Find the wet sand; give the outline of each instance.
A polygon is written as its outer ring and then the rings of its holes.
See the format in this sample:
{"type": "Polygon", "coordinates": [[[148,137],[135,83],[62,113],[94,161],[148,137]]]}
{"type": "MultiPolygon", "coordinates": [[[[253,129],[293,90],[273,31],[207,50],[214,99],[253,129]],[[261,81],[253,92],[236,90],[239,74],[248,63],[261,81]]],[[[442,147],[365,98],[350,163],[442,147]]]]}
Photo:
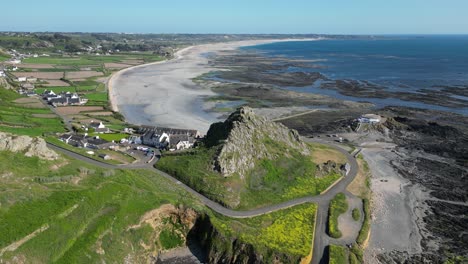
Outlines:
{"type": "Polygon", "coordinates": [[[220,120],[221,114],[207,111],[208,107],[204,103],[204,98],[217,95],[209,89],[201,87],[193,83],[192,79],[215,69],[208,66],[208,59],[203,54],[236,49],[242,46],[248,46],[268,43],[299,40],[284,39],[282,40],[258,40],[208,44],[188,47],[177,52],[172,60],[159,62],[133,67],[120,71],[113,75],[108,84],[110,100],[114,111],[118,111],[123,114],[127,122],[134,124],[152,125],[178,128],[197,129],[204,135],[212,123],[220,120]]]}

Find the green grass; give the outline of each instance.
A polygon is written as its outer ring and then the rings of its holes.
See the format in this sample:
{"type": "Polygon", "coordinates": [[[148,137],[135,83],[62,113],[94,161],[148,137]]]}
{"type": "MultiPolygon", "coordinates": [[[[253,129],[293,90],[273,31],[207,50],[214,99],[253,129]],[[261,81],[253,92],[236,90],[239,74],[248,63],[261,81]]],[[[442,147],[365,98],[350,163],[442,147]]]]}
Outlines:
{"type": "Polygon", "coordinates": [[[361,216],[360,217],[360,212],[358,208],[354,208],[352,211],[352,216],[353,220],[358,221],[359,221],[361,216]]]}
{"type": "Polygon", "coordinates": [[[216,152],[216,148],[207,148],[203,147],[179,154],[167,154],[155,165],[202,193],[213,199],[232,207],[240,209],[249,209],[282,202],[290,199],[312,195],[318,195],[334,182],[342,176],[335,173],[321,178],[315,178],[315,171],[316,167],[311,158],[305,157],[296,152],[291,151],[289,157],[281,156],[274,160],[265,159],[258,162],[256,167],[248,173],[245,180],[241,180],[237,174],[227,178],[223,177],[212,169],[212,159],[216,152]],[[240,199],[240,203],[236,205],[236,201],[240,199]]]}
{"type": "Polygon", "coordinates": [[[346,247],[331,244],[330,246],[329,244],[329,264],[346,264],[348,263],[347,259],[347,251],[348,251],[346,247]]]}
{"type": "Polygon", "coordinates": [[[8,60],[10,57],[0,53],[0,62],[2,62],[8,60]]]}
{"type": "Polygon", "coordinates": [[[111,55],[110,56],[102,55],[98,56],[94,55],[85,55],[74,57],[64,57],[58,56],[31,58],[24,59],[24,63],[39,64],[47,64],[69,66],[89,66],[100,65],[106,63],[118,63],[130,59],[139,59],[145,62],[149,62],[158,61],[162,59],[160,56],[148,54],[135,54],[127,55],[111,55]]]}
{"type": "Polygon", "coordinates": [[[90,93],[85,95],[85,97],[89,99],[90,101],[103,102],[107,102],[108,100],[108,95],[105,91],[104,93],[90,93]]]}
{"type": "Polygon", "coordinates": [[[0,229],[3,233],[0,237],[0,249],[20,239],[47,224],[49,228],[28,241],[14,252],[5,252],[1,259],[8,262],[17,256],[23,256],[30,263],[99,263],[104,261],[114,263],[122,262],[129,254],[146,255],[156,250],[153,236],[154,230],[145,226],[138,229],[129,230],[130,226],[137,224],[144,213],[166,203],[184,203],[188,206],[199,206],[187,199],[187,195],[182,189],[154,173],[146,170],[115,170],[111,176],[105,177],[107,170],[91,166],[75,160],[44,161],[37,158],[28,158],[21,154],[14,154],[7,152],[0,152],[0,171],[9,175],[0,181],[0,229]],[[43,183],[36,181],[37,178],[55,179],[66,178],[62,181],[43,183]],[[68,181],[69,176],[82,178],[78,184],[68,181]],[[98,245],[107,253],[103,255],[96,252],[98,245]],[[144,249],[141,243],[152,246],[150,250],[144,249]],[[62,163],[60,168],[56,170],[50,167],[62,163]],[[85,167],[87,172],[86,176],[81,175],[85,167]]]}
{"type": "Polygon", "coordinates": [[[21,97],[17,93],[0,87],[0,131],[18,134],[36,136],[42,135],[48,133],[62,132],[66,131],[60,118],[44,118],[34,117],[33,114],[53,114],[49,108],[27,108],[13,102],[13,100],[21,97]]]}
{"type": "Polygon", "coordinates": [[[364,254],[363,250],[360,246],[355,243],[354,243],[351,248],[349,254],[349,260],[350,264],[359,264],[364,263],[364,259],[363,254],[364,254]]]}
{"type": "Polygon", "coordinates": [[[339,238],[343,235],[339,229],[338,224],[338,216],[346,212],[348,208],[348,204],[346,200],[346,196],[342,193],[339,193],[331,200],[330,205],[328,217],[328,228],[327,230],[329,235],[333,238],[339,238]]]}
{"type": "MultiPolygon", "coordinates": [[[[232,219],[220,216],[211,217],[211,221],[216,228],[225,235],[231,237],[238,237],[241,241],[252,245],[260,252],[266,248],[275,250],[284,253],[302,257],[306,256],[310,253],[314,226],[314,221],[317,205],[308,203],[257,217],[241,219],[232,219]]],[[[230,244],[227,246],[232,246],[230,241],[225,241],[230,244]]]]}
{"type": "Polygon", "coordinates": [[[184,242],[184,240],[175,230],[171,229],[165,229],[161,231],[159,238],[159,240],[164,250],[165,249],[170,249],[182,246],[184,242]]]}
{"type": "Polygon", "coordinates": [[[370,220],[371,215],[370,208],[370,200],[366,198],[364,199],[363,200],[363,204],[364,218],[362,226],[357,238],[356,241],[359,245],[362,245],[366,240],[369,234],[370,230],[370,220]]]}
{"type": "Polygon", "coordinates": [[[121,140],[121,139],[129,137],[129,135],[127,134],[118,133],[112,134],[103,134],[93,133],[95,134],[90,134],[90,136],[98,136],[102,139],[109,141],[115,140],[113,141],[117,142],[121,140]]]}
{"type": "Polygon", "coordinates": [[[157,163],[157,167],[176,177],[196,190],[219,202],[236,209],[250,209],[277,203],[300,197],[319,194],[342,176],[336,172],[327,176],[320,178],[315,177],[316,166],[311,157],[306,157],[293,150],[289,150],[289,156],[274,153],[273,147],[267,146],[272,149],[271,153],[279,158],[270,160],[265,159],[257,161],[255,167],[246,173],[245,179],[241,179],[237,174],[226,178],[213,170],[212,161],[217,148],[200,148],[177,154],[167,154],[157,163]]]}

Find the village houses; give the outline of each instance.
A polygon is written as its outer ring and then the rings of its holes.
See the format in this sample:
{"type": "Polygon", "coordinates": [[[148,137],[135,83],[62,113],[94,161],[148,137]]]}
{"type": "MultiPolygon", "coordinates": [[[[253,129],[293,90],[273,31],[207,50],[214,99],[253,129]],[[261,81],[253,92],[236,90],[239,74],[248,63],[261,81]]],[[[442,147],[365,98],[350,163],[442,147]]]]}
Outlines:
{"type": "Polygon", "coordinates": [[[145,126],[141,126],[138,131],[142,136],[141,137],[142,144],[149,146],[156,147],[162,149],[172,149],[176,150],[185,149],[193,147],[196,138],[199,138],[200,134],[197,130],[179,129],[159,127],[145,126]]]}

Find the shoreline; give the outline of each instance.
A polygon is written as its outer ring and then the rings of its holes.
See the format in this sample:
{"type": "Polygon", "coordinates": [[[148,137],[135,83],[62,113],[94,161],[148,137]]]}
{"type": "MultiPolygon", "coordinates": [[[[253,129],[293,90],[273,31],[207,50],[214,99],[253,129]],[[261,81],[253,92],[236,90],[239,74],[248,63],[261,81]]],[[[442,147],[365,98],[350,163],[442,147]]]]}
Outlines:
{"type": "Polygon", "coordinates": [[[193,82],[191,79],[216,69],[208,66],[208,59],[202,55],[206,53],[237,49],[241,47],[292,41],[318,41],[322,38],[310,38],[308,39],[285,39],[251,40],[203,44],[185,47],[175,52],[174,58],[156,62],[129,67],[116,72],[111,76],[106,84],[108,92],[111,109],[122,114],[128,123],[152,125],[197,129],[203,134],[207,131],[210,124],[219,120],[220,114],[208,112],[204,108],[203,98],[216,95],[211,89],[203,89],[193,82]]]}

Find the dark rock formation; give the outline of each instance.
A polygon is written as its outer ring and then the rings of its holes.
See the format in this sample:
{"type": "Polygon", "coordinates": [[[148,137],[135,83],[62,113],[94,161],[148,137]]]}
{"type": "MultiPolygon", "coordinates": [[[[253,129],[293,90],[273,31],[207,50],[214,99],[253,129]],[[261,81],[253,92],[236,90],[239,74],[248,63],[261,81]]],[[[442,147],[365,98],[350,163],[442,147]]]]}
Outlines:
{"type": "Polygon", "coordinates": [[[291,130],[281,124],[275,123],[260,116],[255,115],[252,109],[247,107],[241,107],[229,116],[225,122],[213,124],[208,131],[206,139],[206,144],[209,148],[220,144],[221,146],[214,160],[214,169],[220,172],[223,176],[227,177],[237,173],[243,179],[248,171],[254,168],[256,162],[265,159],[275,159],[279,155],[288,155],[288,151],[293,150],[297,151],[304,155],[309,155],[309,149],[305,143],[301,140],[299,135],[296,130],[291,130]]]}

